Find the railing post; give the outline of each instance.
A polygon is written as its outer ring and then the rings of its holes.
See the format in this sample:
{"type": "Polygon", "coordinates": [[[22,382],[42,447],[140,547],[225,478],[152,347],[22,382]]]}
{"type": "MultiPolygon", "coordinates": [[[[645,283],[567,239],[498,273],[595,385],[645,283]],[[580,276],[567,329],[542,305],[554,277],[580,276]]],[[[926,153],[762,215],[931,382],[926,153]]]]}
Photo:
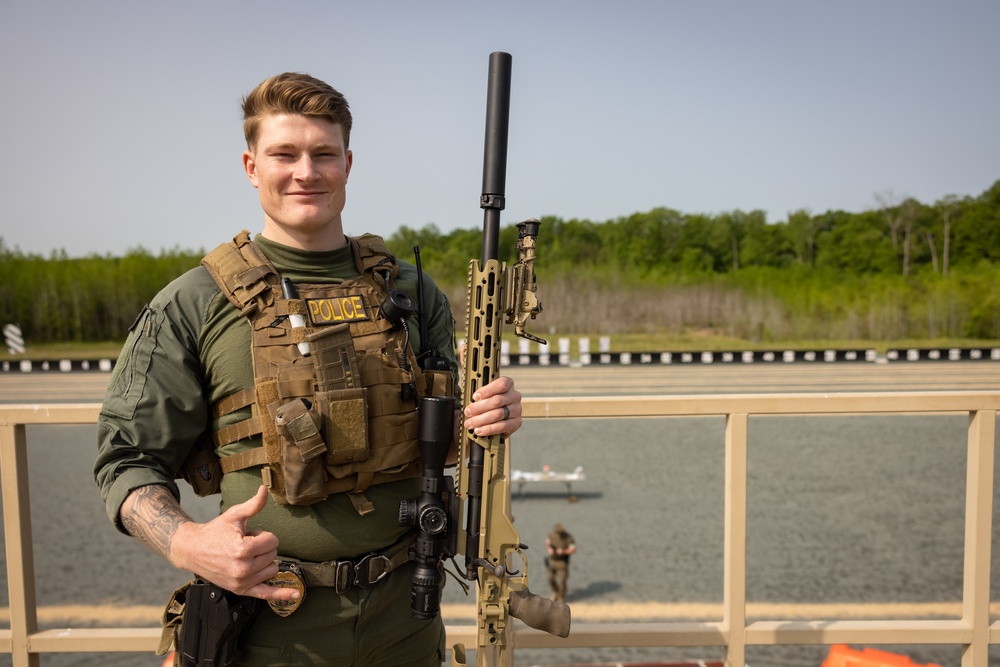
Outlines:
{"type": "Polygon", "coordinates": [[[987,667],[989,650],[990,600],[991,587],[990,578],[995,430],[996,410],[976,410],[969,414],[967,465],[963,591],[963,620],[972,627],[972,641],[963,648],[961,667],[987,667]]]}
{"type": "Polygon", "coordinates": [[[30,505],[28,487],[28,472],[26,434],[24,424],[0,423],[0,480],[2,484],[2,491],[9,599],[13,667],[39,667],[39,655],[29,652],[29,637],[38,630],[37,620],[30,505]]]}
{"type": "Polygon", "coordinates": [[[745,662],[746,618],[746,527],[747,469],[747,431],[748,415],[744,413],[727,414],[725,440],[724,555],[724,614],[723,623],[727,634],[726,667],[743,667],[745,662]]]}

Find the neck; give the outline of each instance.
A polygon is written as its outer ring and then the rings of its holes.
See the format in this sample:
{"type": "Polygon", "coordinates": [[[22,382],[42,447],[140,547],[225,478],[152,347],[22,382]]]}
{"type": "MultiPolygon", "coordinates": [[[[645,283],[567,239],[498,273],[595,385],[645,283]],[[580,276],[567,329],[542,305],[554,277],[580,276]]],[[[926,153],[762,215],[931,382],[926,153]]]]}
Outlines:
{"type": "Polygon", "coordinates": [[[342,229],[342,225],[328,225],[318,230],[291,230],[274,224],[266,220],[261,235],[268,240],[293,248],[315,252],[322,252],[336,250],[346,246],[347,242],[342,229]]]}

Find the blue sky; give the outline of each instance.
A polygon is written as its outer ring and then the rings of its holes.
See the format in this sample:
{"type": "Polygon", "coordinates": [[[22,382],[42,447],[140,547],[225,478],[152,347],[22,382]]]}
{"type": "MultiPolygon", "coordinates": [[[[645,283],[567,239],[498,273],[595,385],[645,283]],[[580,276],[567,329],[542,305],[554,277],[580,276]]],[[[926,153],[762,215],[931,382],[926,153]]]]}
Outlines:
{"type": "Polygon", "coordinates": [[[0,105],[0,235],[7,247],[44,255],[60,247],[72,256],[125,253],[129,248],[208,250],[243,229],[261,230],[259,202],[242,171],[239,99],[263,78],[282,71],[306,71],[327,81],[347,95],[354,113],[354,163],[344,217],[347,233],[381,233],[434,223],[442,230],[478,227],[488,55],[500,49],[514,55],[505,223],[546,215],[602,221],[662,206],[693,214],[762,209],[774,223],[796,209],[861,211],[876,206],[876,197],[933,202],[948,194],[977,196],[1000,177],[1000,39],[1000,4],[994,0],[693,1],[375,2],[170,2],[7,0],[0,6],[0,71],[6,92],[0,105]]]}

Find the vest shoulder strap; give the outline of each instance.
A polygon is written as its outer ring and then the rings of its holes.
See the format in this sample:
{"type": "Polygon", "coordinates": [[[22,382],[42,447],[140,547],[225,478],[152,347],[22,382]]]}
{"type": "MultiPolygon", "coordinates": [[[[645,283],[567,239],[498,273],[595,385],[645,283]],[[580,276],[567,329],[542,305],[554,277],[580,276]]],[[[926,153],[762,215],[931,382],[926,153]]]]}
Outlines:
{"type": "Polygon", "coordinates": [[[225,295],[244,315],[249,316],[258,311],[272,298],[271,285],[276,283],[278,279],[277,271],[261,251],[250,239],[248,231],[244,230],[230,242],[219,246],[205,256],[201,262],[225,295]]]}
{"type": "Polygon", "coordinates": [[[364,275],[377,268],[388,270],[394,279],[398,274],[398,265],[395,257],[387,247],[383,238],[377,235],[368,233],[357,237],[349,237],[349,242],[351,243],[356,266],[360,274],[364,275]]]}
{"type": "MultiPolygon", "coordinates": [[[[269,298],[269,286],[278,279],[277,271],[256,245],[251,241],[248,230],[242,230],[231,242],[220,245],[204,257],[201,262],[229,300],[245,314],[250,315],[261,299],[269,298]]],[[[377,268],[388,270],[394,279],[398,274],[398,265],[395,257],[387,247],[382,237],[374,234],[365,234],[348,238],[359,274],[365,275],[377,268]]]]}

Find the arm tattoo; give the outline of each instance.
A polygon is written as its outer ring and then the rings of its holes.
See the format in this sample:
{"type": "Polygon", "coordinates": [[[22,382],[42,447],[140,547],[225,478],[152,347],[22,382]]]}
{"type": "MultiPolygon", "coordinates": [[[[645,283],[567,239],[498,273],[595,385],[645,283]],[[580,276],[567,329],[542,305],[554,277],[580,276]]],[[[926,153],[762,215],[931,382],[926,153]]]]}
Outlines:
{"type": "Polygon", "coordinates": [[[122,523],[129,534],[135,537],[154,551],[169,560],[169,556],[171,541],[178,527],[183,523],[192,519],[182,510],[178,501],[167,488],[161,485],[149,485],[133,490],[122,507],[121,514],[122,523]]]}

